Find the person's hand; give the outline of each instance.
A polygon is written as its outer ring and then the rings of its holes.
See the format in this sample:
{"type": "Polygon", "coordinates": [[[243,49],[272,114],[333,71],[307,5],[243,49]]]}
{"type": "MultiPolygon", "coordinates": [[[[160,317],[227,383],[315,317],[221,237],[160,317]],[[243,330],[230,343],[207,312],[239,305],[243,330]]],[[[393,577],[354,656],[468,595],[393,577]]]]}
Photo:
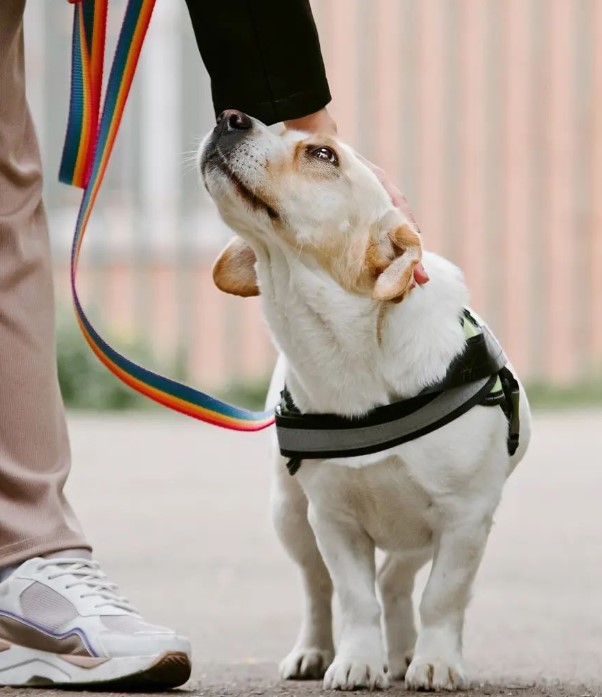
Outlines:
{"type": "MultiPolygon", "coordinates": [[[[286,128],[297,130],[334,135],[338,134],[336,123],[325,107],[319,111],[297,119],[288,120],[284,122],[286,128]]],[[[420,232],[412,211],[405,197],[390,179],[384,170],[362,156],[358,154],[359,159],[373,171],[389,195],[394,205],[404,213],[416,230],[420,232]]],[[[419,286],[428,282],[429,278],[421,263],[415,267],[414,274],[415,281],[419,286]]]]}
{"type": "Polygon", "coordinates": [[[417,231],[420,232],[412,211],[406,198],[392,181],[384,170],[367,159],[358,153],[356,153],[359,159],[370,168],[377,177],[389,195],[393,204],[401,210],[408,218],[417,231]]]}
{"type": "MultiPolygon", "coordinates": [[[[389,195],[393,204],[403,212],[417,232],[421,233],[417,224],[412,210],[406,198],[395,185],[384,170],[357,153],[356,153],[360,160],[372,170],[379,180],[389,195]]],[[[430,280],[421,262],[414,268],[414,279],[417,285],[423,285],[430,280]]]]}
{"type": "Polygon", "coordinates": [[[337,131],[336,123],[326,108],[324,108],[316,112],[300,118],[285,121],[284,124],[286,128],[294,130],[305,131],[330,135],[336,135],[337,131]]]}

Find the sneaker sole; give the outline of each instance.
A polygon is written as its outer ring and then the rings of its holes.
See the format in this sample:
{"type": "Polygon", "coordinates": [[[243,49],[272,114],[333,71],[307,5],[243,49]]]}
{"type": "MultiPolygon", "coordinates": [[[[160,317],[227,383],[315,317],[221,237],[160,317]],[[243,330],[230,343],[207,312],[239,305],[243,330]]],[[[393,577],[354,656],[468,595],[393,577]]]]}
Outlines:
{"type": "Polygon", "coordinates": [[[102,659],[49,653],[12,644],[9,648],[0,651],[0,685],[16,687],[23,686],[42,686],[71,687],[84,686],[88,689],[138,690],[145,689],[153,691],[178,687],[182,685],[189,679],[191,672],[191,663],[188,654],[180,651],[167,651],[154,656],[121,657],[102,659]]]}

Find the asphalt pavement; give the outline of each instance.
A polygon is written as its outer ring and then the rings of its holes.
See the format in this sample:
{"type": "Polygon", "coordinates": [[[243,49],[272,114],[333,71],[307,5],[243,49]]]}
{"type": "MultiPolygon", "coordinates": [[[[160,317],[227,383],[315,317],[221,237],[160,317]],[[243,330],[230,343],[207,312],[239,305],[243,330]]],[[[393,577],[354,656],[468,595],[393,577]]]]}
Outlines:
{"type": "MultiPolygon", "coordinates": [[[[268,502],[270,468],[266,434],[231,433],[158,410],[150,414],[69,415],[74,465],[67,491],[102,564],[146,617],[185,632],[193,642],[194,676],[183,692],[195,695],[313,695],[321,691],[320,683],[279,682],[276,665],[293,645],[303,602],[295,568],[286,556],[269,524],[268,502]]],[[[602,411],[537,413],[531,450],[507,484],[467,616],[464,652],[476,695],[503,695],[587,697],[602,693],[602,411]]],[[[404,687],[395,684],[387,694],[402,694],[404,687]]],[[[20,695],[26,692],[5,688],[1,693],[20,695]]],[[[426,575],[425,570],[416,592],[420,594],[426,575]]],[[[48,691],[36,689],[36,697],[48,691]]]]}

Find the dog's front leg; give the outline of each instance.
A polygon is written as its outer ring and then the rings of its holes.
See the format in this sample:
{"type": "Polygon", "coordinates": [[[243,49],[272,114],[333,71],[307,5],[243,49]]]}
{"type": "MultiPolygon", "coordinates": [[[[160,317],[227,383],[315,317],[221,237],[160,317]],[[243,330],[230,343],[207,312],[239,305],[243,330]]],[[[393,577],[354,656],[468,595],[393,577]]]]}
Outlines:
{"type": "Polygon", "coordinates": [[[296,643],[293,648],[280,664],[280,674],[285,679],[321,679],[334,656],[331,607],[332,597],[332,582],[317,546],[315,535],[307,520],[308,501],[297,479],[289,475],[283,458],[278,457],[272,487],[271,503],[274,526],[285,548],[300,567],[305,595],[305,613],[296,643]]]}
{"type": "Polygon", "coordinates": [[[334,661],[328,669],[324,679],[324,688],[330,689],[352,690],[357,688],[382,689],[389,686],[384,668],[384,654],[380,623],[380,609],[375,590],[375,551],[373,541],[355,521],[349,518],[339,519],[329,511],[319,511],[310,504],[309,519],[328,569],[332,578],[342,611],[342,634],[334,661]]]}
{"type": "Polygon", "coordinates": [[[424,551],[389,554],[379,571],[378,578],[383,606],[385,635],[389,669],[388,676],[390,680],[399,680],[404,678],[413,656],[417,636],[415,627],[412,594],[416,573],[430,558],[430,548],[424,551]]]}
{"type": "Polygon", "coordinates": [[[430,576],[420,604],[421,627],[416,644],[414,657],[407,671],[405,680],[407,689],[446,690],[464,689],[466,685],[462,659],[462,634],[465,610],[469,600],[471,587],[483,554],[491,523],[491,516],[485,516],[477,520],[450,521],[439,535],[430,576]]]}

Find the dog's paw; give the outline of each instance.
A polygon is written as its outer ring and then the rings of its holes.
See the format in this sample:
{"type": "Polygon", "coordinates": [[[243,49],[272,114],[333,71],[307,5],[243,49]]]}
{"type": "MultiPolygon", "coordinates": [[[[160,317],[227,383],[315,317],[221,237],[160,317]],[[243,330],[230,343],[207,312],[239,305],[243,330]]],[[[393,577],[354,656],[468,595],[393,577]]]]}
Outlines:
{"type": "Polygon", "coordinates": [[[294,649],[281,661],[279,669],[281,678],[287,680],[319,679],[323,678],[328,666],[332,663],[333,657],[333,651],[316,648],[302,648],[300,649],[294,649]]]}
{"type": "Polygon", "coordinates": [[[384,689],[388,687],[388,681],[383,665],[375,663],[368,663],[360,661],[355,661],[337,657],[326,672],[323,685],[325,689],[348,690],[353,690],[361,688],[366,688],[370,690],[380,689],[384,689]]]}
{"type": "Polygon", "coordinates": [[[389,667],[388,676],[390,680],[395,681],[403,680],[405,678],[408,668],[412,661],[413,655],[413,649],[411,649],[406,652],[399,655],[389,657],[389,667]]]}
{"type": "Polygon", "coordinates": [[[466,689],[467,683],[461,660],[446,661],[435,658],[431,659],[427,657],[415,657],[410,664],[405,675],[405,687],[411,690],[452,691],[466,689]]]}

